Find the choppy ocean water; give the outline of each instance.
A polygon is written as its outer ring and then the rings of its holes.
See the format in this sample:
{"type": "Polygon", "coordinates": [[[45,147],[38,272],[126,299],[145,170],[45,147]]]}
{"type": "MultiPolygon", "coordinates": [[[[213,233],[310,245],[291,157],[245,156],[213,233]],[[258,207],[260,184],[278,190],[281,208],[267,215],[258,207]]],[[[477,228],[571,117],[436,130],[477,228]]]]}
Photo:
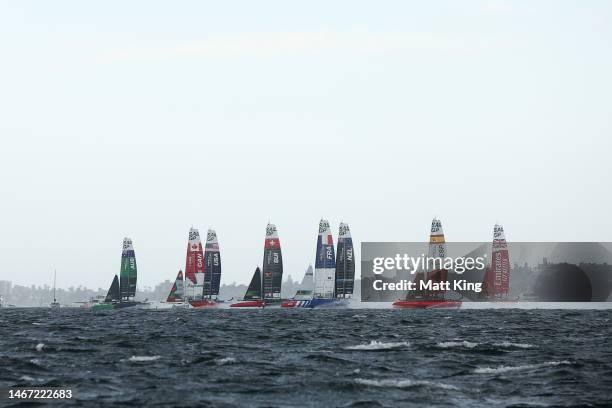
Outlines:
{"type": "MultiPolygon", "coordinates": [[[[65,387],[73,390],[74,399],[55,404],[74,406],[194,406],[229,407],[241,406],[282,407],[509,406],[612,406],[612,310],[518,310],[514,309],[452,310],[169,310],[165,311],[123,310],[102,313],[80,310],[0,309],[0,387],[65,387]]],[[[4,399],[0,404],[18,404],[4,399]]]]}

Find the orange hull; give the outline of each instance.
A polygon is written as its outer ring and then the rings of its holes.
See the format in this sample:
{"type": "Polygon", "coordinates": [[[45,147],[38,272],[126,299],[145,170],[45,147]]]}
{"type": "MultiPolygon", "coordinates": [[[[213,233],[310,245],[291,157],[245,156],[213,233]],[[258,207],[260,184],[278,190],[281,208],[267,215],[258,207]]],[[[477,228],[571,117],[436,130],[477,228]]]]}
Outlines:
{"type": "Polygon", "coordinates": [[[203,300],[194,300],[189,302],[192,307],[195,308],[208,308],[215,307],[219,304],[215,301],[211,300],[205,300],[207,299],[203,300]]]}
{"type": "Polygon", "coordinates": [[[236,303],[230,305],[230,307],[235,308],[262,308],[266,306],[265,301],[261,300],[255,300],[251,301],[244,301],[236,303]]]}

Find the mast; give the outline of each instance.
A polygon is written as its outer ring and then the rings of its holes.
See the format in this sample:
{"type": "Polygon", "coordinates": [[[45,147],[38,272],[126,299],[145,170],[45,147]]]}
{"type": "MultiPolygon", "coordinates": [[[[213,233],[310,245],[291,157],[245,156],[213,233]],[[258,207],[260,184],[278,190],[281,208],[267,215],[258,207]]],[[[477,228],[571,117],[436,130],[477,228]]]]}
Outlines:
{"type": "Polygon", "coordinates": [[[351,298],[353,293],[354,287],[355,264],[354,255],[354,250],[349,227],[347,223],[340,223],[337,247],[336,277],[335,282],[335,298],[351,298]]]}
{"type": "Polygon", "coordinates": [[[53,303],[56,303],[56,270],[54,270],[54,277],[53,294],[53,303]]]}
{"type": "Polygon", "coordinates": [[[332,233],[330,229],[329,223],[326,219],[321,219],[319,225],[319,233],[317,239],[317,244],[315,265],[314,288],[314,298],[330,299],[334,297],[336,264],[332,233]]]}
{"type": "Polygon", "coordinates": [[[196,293],[203,293],[204,275],[204,257],[202,245],[198,229],[190,228],[186,256],[185,279],[185,295],[187,300],[194,300],[196,297],[196,293]]]}
{"type": "Polygon", "coordinates": [[[275,224],[268,223],[266,227],[266,234],[264,246],[264,251],[262,283],[263,299],[280,299],[283,269],[281,245],[275,224]]]}
{"type": "MultiPolygon", "coordinates": [[[[433,261],[428,263],[425,273],[425,281],[442,282],[447,280],[448,272],[447,270],[443,269],[443,262],[446,255],[446,243],[441,221],[435,217],[432,221],[428,252],[428,258],[433,261]]],[[[443,296],[445,291],[437,291],[431,290],[428,295],[432,296],[439,295],[443,296]]]]}
{"type": "Polygon", "coordinates": [[[136,293],[137,273],[137,268],[135,255],[132,240],[126,236],[123,240],[121,261],[119,289],[120,291],[120,298],[123,300],[129,300],[130,297],[134,297],[136,293]]]}
{"type": "Polygon", "coordinates": [[[221,276],[221,264],[220,251],[216,232],[210,228],[207,232],[207,236],[204,255],[204,274],[203,297],[211,299],[218,296],[219,292],[221,276]]]}
{"type": "Polygon", "coordinates": [[[441,282],[447,280],[447,271],[443,269],[443,260],[446,256],[446,246],[441,221],[434,217],[431,224],[430,235],[429,239],[427,264],[422,266],[420,270],[415,273],[414,281],[418,288],[415,294],[408,293],[407,299],[417,295],[425,297],[434,297],[439,294],[443,295],[445,291],[437,291],[421,289],[421,282],[441,282]]]}
{"type": "Polygon", "coordinates": [[[509,292],[509,284],[510,266],[509,253],[503,227],[497,223],[494,227],[493,241],[492,246],[492,255],[491,264],[493,284],[493,292],[491,297],[501,298],[503,296],[507,296],[509,292]]]}

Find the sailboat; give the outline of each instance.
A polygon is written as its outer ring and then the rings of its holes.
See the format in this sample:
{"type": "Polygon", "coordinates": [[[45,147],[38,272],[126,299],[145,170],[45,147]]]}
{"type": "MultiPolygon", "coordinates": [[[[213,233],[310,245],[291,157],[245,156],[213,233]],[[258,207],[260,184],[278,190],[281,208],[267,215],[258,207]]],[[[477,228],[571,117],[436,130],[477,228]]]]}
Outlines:
{"type": "Polygon", "coordinates": [[[335,299],[349,299],[353,297],[355,273],[355,268],[354,249],[349,226],[347,223],[340,222],[337,247],[336,277],[335,275],[335,299]]]}
{"type": "MultiPolygon", "coordinates": [[[[460,307],[462,302],[458,300],[445,299],[445,290],[417,290],[409,293],[405,300],[399,300],[393,303],[394,308],[409,308],[413,309],[432,308],[455,308],[460,307]]],[[[436,218],[432,220],[428,251],[428,259],[433,260],[446,258],[446,246],[444,234],[441,221],[436,218]]],[[[437,266],[434,261],[432,267],[428,266],[423,270],[416,273],[414,281],[420,287],[420,282],[430,282],[437,283],[447,281],[448,273],[446,269],[441,268],[441,261],[437,266]],[[436,269],[436,266],[440,267],[436,269]]]]}
{"type": "Polygon", "coordinates": [[[486,270],[483,280],[482,290],[482,298],[487,301],[496,302],[517,302],[518,298],[509,300],[508,295],[509,291],[510,265],[509,253],[504,231],[502,225],[495,224],[493,234],[491,263],[486,270]]]}
{"type": "MultiPolygon", "coordinates": [[[[281,298],[281,289],[283,270],[282,255],[281,246],[276,226],[273,224],[269,223],[266,227],[266,234],[264,246],[264,252],[263,267],[259,274],[261,282],[260,287],[260,294],[258,299],[245,297],[244,301],[233,304],[230,307],[259,307],[280,306],[282,301],[281,298]]],[[[259,267],[253,276],[251,283],[256,285],[252,288],[250,284],[246,294],[252,289],[256,292],[257,284],[255,280],[258,274],[259,267]]]]}
{"type": "Polygon", "coordinates": [[[135,253],[133,247],[132,240],[126,237],[123,241],[120,275],[115,274],[112,283],[106,296],[104,302],[93,304],[91,307],[92,310],[107,310],[135,306],[141,303],[133,300],[136,293],[137,273],[137,269],[135,253]]]}
{"type": "Polygon", "coordinates": [[[221,259],[217,235],[215,230],[209,229],[207,233],[204,255],[204,272],[202,290],[202,299],[190,301],[191,306],[195,308],[204,308],[217,306],[220,302],[218,298],[221,278],[221,259]]]}
{"type": "Polygon", "coordinates": [[[54,309],[58,309],[60,308],[60,304],[61,303],[57,302],[56,295],[56,271],[54,271],[54,275],[53,294],[53,301],[50,305],[51,308],[54,309]]]}
{"type": "Polygon", "coordinates": [[[139,308],[150,310],[163,310],[179,308],[187,308],[191,305],[185,301],[184,280],[183,270],[179,270],[175,280],[172,284],[170,291],[165,302],[152,301],[150,302],[146,302],[139,308]]]}
{"type": "Polygon", "coordinates": [[[263,308],[266,304],[262,296],[262,276],[261,271],[259,267],[257,267],[252,277],[251,281],[249,285],[242,301],[229,305],[234,308],[263,308]]]}
{"type": "Polygon", "coordinates": [[[293,299],[283,302],[282,307],[289,308],[344,307],[348,306],[348,299],[352,297],[354,282],[354,273],[355,269],[353,244],[348,224],[341,223],[338,242],[338,264],[336,260],[333,239],[329,223],[326,219],[320,219],[315,264],[313,296],[308,300],[301,300],[293,299]]]}
{"type": "Polygon", "coordinates": [[[166,300],[167,303],[184,303],[184,284],[183,273],[180,269],[177,276],[168,296],[166,300]]]}
{"type": "Polygon", "coordinates": [[[295,295],[290,299],[282,302],[281,306],[285,308],[302,307],[307,307],[310,303],[312,299],[313,295],[314,284],[313,275],[314,277],[312,265],[309,265],[305,272],[304,276],[297,290],[295,295]]]}
{"type": "Polygon", "coordinates": [[[186,257],[185,278],[185,298],[188,303],[196,302],[203,300],[204,266],[204,254],[199,232],[198,229],[191,227],[189,233],[186,257]]]}

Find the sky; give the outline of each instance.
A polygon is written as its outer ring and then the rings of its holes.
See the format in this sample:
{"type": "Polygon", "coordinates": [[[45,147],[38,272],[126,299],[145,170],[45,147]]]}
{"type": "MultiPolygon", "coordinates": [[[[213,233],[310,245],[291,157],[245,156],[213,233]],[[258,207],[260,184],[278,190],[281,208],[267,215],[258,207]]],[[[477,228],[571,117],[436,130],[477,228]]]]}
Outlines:
{"type": "Polygon", "coordinates": [[[448,241],[490,241],[494,223],[503,223],[509,241],[612,241],[611,189],[612,161],[612,3],[604,1],[314,1],[302,2],[272,1],[119,1],[0,1],[0,279],[23,285],[50,285],[56,268],[59,286],[108,287],[119,267],[123,236],[132,237],[137,257],[140,287],[154,286],[184,268],[189,227],[217,229],[223,265],[222,283],[248,283],[255,266],[262,264],[266,222],[276,223],[282,245],[285,274],[299,280],[314,257],[319,218],[328,218],[335,234],[341,221],[349,223],[355,241],[426,241],[433,216],[441,218],[448,241]]]}

